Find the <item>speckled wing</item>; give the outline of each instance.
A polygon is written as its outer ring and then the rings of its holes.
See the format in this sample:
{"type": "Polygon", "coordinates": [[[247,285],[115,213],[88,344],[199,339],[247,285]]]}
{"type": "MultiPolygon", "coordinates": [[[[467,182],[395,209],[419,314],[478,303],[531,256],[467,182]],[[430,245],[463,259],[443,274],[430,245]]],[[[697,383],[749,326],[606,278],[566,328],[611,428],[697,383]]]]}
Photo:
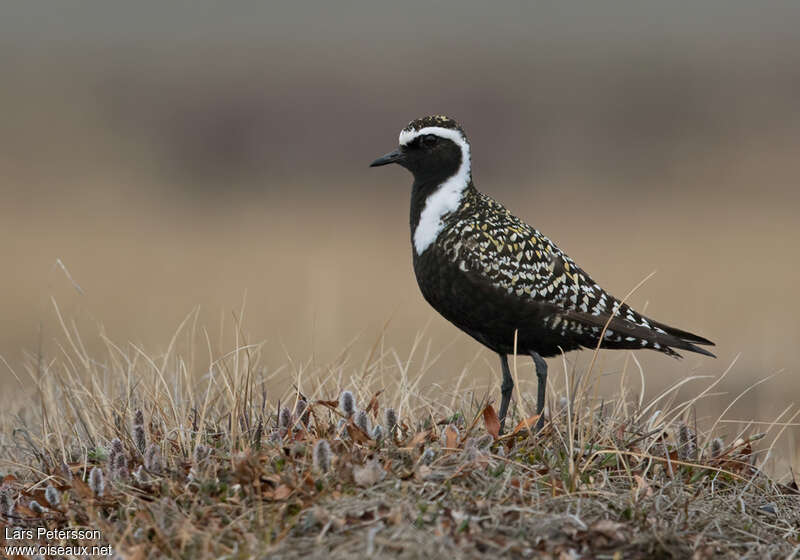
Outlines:
{"type": "Polygon", "coordinates": [[[450,231],[440,237],[444,254],[458,269],[478,283],[489,284],[496,290],[520,304],[538,304],[538,316],[543,307],[552,311],[541,319],[544,327],[561,337],[571,337],[579,346],[595,347],[604,328],[608,322],[602,346],[609,348],[651,348],[676,356],[669,346],[709,354],[691,343],[705,344],[710,342],[698,336],[657,323],[641,315],[608,294],[598,285],[549,239],[516,217],[492,198],[476,191],[464,203],[460,213],[446,226],[450,231]]]}

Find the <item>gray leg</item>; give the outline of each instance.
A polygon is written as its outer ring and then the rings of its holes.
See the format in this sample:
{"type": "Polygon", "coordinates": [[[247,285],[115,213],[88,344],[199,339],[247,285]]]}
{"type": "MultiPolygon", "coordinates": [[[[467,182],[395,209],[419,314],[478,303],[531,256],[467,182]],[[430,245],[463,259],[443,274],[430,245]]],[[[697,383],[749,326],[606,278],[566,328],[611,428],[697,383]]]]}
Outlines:
{"type": "Polygon", "coordinates": [[[501,364],[503,376],[501,387],[501,391],[502,399],[499,413],[500,427],[500,432],[503,433],[506,416],[513,390],[514,384],[510,371],[507,356],[504,354],[500,354],[501,364]]]}
{"type": "Polygon", "coordinates": [[[536,427],[537,431],[541,429],[544,423],[544,417],[543,413],[545,401],[547,374],[547,365],[544,359],[536,352],[531,352],[530,354],[534,362],[535,366],[538,384],[537,391],[537,413],[539,416],[536,427]]]}

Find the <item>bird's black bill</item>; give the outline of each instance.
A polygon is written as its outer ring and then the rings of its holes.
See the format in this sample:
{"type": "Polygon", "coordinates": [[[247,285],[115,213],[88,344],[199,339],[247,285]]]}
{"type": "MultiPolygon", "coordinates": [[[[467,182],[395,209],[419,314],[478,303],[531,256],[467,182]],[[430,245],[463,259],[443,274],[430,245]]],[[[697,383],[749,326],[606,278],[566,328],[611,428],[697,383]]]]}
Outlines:
{"type": "Polygon", "coordinates": [[[386,154],[373,161],[370,165],[370,167],[374,167],[386,165],[394,163],[399,163],[403,161],[404,155],[400,149],[391,152],[386,154]]]}

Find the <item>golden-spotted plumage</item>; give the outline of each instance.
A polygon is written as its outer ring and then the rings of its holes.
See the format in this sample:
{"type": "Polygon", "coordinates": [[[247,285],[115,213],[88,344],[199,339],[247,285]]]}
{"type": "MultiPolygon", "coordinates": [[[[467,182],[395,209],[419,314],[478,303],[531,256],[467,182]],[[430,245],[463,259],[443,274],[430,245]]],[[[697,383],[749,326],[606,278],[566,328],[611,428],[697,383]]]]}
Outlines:
{"type": "MultiPolygon", "coordinates": [[[[445,227],[437,242],[448,258],[462,270],[478,272],[497,289],[524,300],[552,304],[561,309],[607,317],[618,308],[618,316],[636,325],[662,332],[644,317],[609,295],[548,238],[512,214],[498,202],[471,186],[466,191],[458,211],[451,216],[445,216],[445,227]]],[[[570,331],[595,344],[603,327],[585,324],[555,315],[546,318],[546,326],[566,337],[570,331]]],[[[627,337],[608,328],[604,337],[607,342],[638,342],[634,337],[627,337]]],[[[639,346],[670,351],[657,342],[644,339],[639,341],[639,346]]]]}
{"type": "Polygon", "coordinates": [[[596,347],[624,349],[650,348],[678,358],[675,348],[714,356],[697,345],[712,344],[707,339],[646,318],[607,293],[548,238],[512,214],[502,205],[477,190],[472,183],[470,146],[464,131],[454,120],[440,115],[414,120],[400,132],[399,149],[372,162],[373,167],[397,162],[414,174],[410,217],[414,270],[422,295],[446,319],[500,355],[503,370],[502,399],[500,410],[501,427],[504,421],[513,387],[506,356],[512,352],[527,353],[534,359],[538,379],[537,412],[543,411],[547,368],[543,358],[582,347],[596,347]]]}

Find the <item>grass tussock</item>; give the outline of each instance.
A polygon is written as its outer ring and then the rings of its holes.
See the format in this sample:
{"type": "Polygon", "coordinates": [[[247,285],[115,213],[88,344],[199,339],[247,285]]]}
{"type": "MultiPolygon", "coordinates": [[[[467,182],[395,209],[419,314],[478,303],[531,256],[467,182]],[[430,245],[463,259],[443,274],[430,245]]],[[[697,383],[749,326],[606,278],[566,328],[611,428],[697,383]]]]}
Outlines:
{"type": "Polygon", "coordinates": [[[24,397],[2,415],[0,526],[96,527],[119,554],[131,558],[365,557],[503,557],[750,558],[785,557],[799,551],[800,499],[795,481],[774,481],[762,469],[779,437],[794,418],[783,414],[761,434],[747,429],[724,438],[717,433],[722,419],[694,419],[699,406],[725,374],[680,403],[679,388],[699,379],[687,378],[648,402],[631,390],[624,370],[614,400],[597,398],[595,359],[586,371],[570,370],[564,361],[564,385],[551,384],[545,427],[537,433],[529,429],[537,420],[515,363],[513,371],[523,395],[512,406],[509,432],[501,436],[497,416],[486,395],[497,395],[497,383],[483,390],[465,387],[466,369],[451,387],[423,386],[424,375],[436,362],[418,343],[404,359],[380,340],[362,363],[352,362],[346,352],[331,364],[296,363],[270,370],[263,366],[260,346],[247,343],[241,333],[233,349],[216,354],[207,342],[207,359],[198,359],[201,338],[193,327],[178,332],[164,353],[155,357],[133,345],[119,346],[104,338],[107,350],[103,356],[89,356],[77,331],[65,327],[60,356],[31,359],[24,397]],[[274,392],[288,378],[292,388],[274,392]]]}

